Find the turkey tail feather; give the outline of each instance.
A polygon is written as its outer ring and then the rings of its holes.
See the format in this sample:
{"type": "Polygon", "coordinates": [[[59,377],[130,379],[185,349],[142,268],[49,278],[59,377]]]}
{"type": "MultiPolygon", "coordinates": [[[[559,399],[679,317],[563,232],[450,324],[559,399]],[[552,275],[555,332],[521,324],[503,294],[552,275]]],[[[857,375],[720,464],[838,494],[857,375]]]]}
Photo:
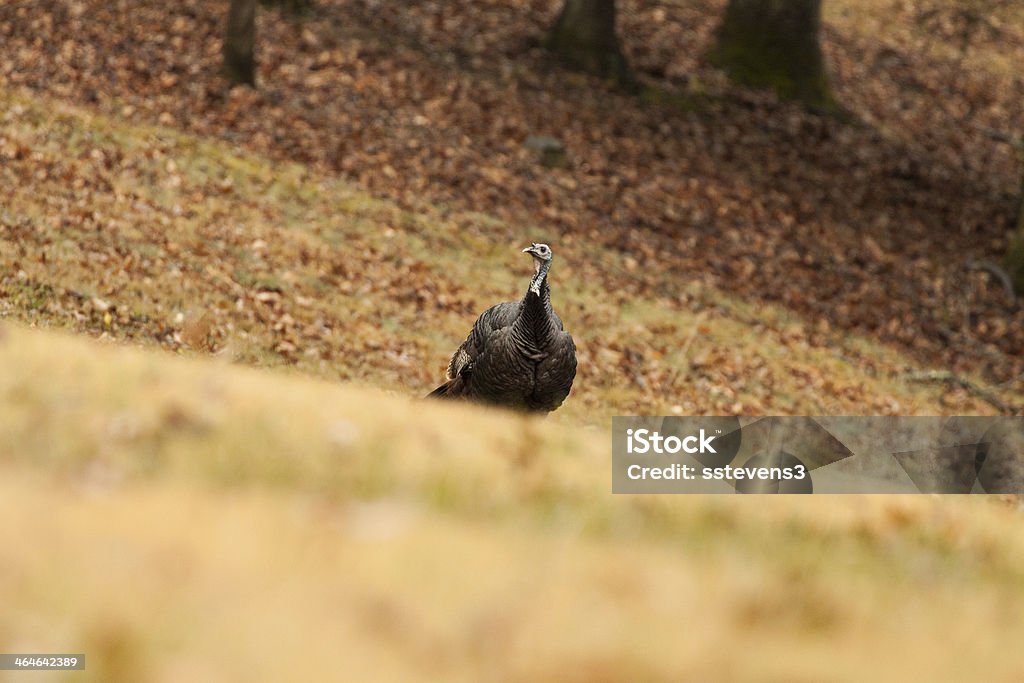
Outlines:
{"type": "Polygon", "coordinates": [[[454,398],[449,392],[452,385],[451,380],[441,385],[426,396],[426,398],[454,398]]]}

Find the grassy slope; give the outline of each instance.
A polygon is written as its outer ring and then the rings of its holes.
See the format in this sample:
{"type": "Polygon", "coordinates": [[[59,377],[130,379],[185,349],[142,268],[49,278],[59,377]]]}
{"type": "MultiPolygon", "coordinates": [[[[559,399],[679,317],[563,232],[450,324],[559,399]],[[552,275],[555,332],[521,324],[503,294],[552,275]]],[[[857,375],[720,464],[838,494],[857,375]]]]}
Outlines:
{"type": "Polygon", "coordinates": [[[0,343],[0,435],[0,573],[0,640],[9,651],[82,650],[90,656],[86,680],[467,680],[715,680],[1018,679],[1022,673],[1014,646],[1023,635],[1024,536],[1018,512],[985,500],[948,498],[710,499],[694,497],[613,497],[609,495],[608,440],[599,432],[465,408],[420,403],[352,387],[133,350],[7,325],[0,343]]]}
{"type": "Polygon", "coordinates": [[[259,158],[162,129],[135,126],[56,103],[6,93],[0,180],[9,199],[0,212],[4,315],[31,323],[150,343],[217,360],[181,359],[156,352],[111,348],[14,324],[5,326],[0,351],[0,637],[7,650],[85,650],[91,680],[277,680],[291,678],[502,680],[678,680],[688,678],[863,680],[882,663],[894,679],[1020,678],[1013,647],[1024,628],[1019,596],[1024,539],[1016,512],[986,501],[946,499],[742,500],[609,496],[607,413],[736,410],[776,412],[967,412],[988,406],[894,379],[910,362],[864,339],[838,339],[776,309],[754,309],[699,284],[664,296],[687,301],[683,310],[608,287],[628,281],[629,263],[566,240],[556,295],[581,347],[584,372],[565,410],[546,422],[406,400],[429,387],[475,312],[523,284],[514,249],[530,232],[489,224],[490,238],[474,228],[490,220],[426,206],[407,212],[294,166],[272,168],[259,158]],[[348,385],[237,367],[228,362],[289,367],[315,378],[360,380],[348,385]],[[631,343],[646,354],[640,382],[622,364],[631,343]]]}
{"type": "Polygon", "coordinates": [[[127,123],[56,102],[0,91],[2,115],[0,190],[8,197],[0,216],[0,312],[41,325],[65,327],[203,353],[212,351],[249,364],[289,367],[322,378],[355,380],[417,396],[439,383],[448,357],[478,313],[493,303],[518,297],[530,269],[518,248],[535,239],[555,243],[554,302],[577,341],[582,368],[573,396],[556,418],[602,424],[609,414],[801,413],[841,414],[991,412],[991,407],[960,392],[908,384],[900,378],[913,363],[897,353],[829,328],[826,321],[803,321],[779,308],[749,305],[704,284],[700,272],[684,283],[669,269],[639,272],[629,257],[533,226],[509,226],[481,214],[468,214],[426,204],[404,210],[298,165],[272,164],[256,156],[169,130],[127,123]]]}

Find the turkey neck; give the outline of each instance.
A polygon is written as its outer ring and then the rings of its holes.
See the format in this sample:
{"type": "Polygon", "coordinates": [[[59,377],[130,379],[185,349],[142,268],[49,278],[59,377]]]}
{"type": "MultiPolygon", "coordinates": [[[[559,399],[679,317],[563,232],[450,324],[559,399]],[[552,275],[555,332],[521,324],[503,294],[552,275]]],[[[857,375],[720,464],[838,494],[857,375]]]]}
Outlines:
{"type": "Polygon", "coordinates": [[[527,292],[523,299],[519,315],[513,326],[513,334],[520,343],[531,351],[536,351],[543,347],[553,333],[552,316],[552,308],[550,300],[550,291],[547,281],[547,275],[550,268],[550,261],[545,261],[539,266],[527,292]]]}

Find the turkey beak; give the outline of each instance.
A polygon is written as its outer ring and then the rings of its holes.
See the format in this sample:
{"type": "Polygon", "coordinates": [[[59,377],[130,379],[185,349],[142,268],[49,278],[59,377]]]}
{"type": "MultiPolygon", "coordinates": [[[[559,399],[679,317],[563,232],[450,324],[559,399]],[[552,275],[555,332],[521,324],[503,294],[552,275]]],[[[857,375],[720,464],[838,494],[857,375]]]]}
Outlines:
{"type": "Polygon", "coordinates": [[[530,246],[522,250],[523,253],[528,253],[535,254],[536,245],[535,243],[530,246]]]}

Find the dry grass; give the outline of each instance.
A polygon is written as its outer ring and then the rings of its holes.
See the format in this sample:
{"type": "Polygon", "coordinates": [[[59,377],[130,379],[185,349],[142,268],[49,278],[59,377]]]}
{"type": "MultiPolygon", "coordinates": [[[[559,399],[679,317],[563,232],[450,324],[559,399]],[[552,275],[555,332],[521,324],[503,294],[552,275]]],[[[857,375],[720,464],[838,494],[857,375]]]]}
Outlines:
{"type": "Polygon", "coordinates": [[[107,116],[35,95],[1,90],[0,314],[13,321],[0,328],[0,641],[6,651],[85,651],[89,669],[68,680],[341,680],[568,681],[1020,680],[1024,675],[1015,647],[1024,633],[1024,537],[1019,510],[992,500],[945,497],[718,498],[610,495],[608,416],[613,413],[975,413],[993,409],[960,391],[904,383],[907,355],[776,308],[739,301],[695,277],[683,285],[671,270],[642,273],[619,251],[434,204],[401,208],[298,165],[283,165],[227,145],[107,116]],[[557,245],[556,304],[580,345],[581,375],[566,407],[547,421],[412,400],[439,380],[448,355],[482,307],[517,295],[525,280],[515,247],[542,237],[557,245]],[[189,358],[26,328],[28,324],[173,351],[189,358]]]}
{"type": "Polygon", "coordinates": [[[1020,604],[1024,543],[1018,511],[980,499],[926,497],[726,498],[610,496],[607,434],[486,411],[415,402],[366,390],[106,345],[7,325],[0,343],[0,431],[4,456],[0,469],[0,639],[10,651],[86,651],[86,680],[490,680],[585,681],[713,679],[717,680],[1018,679],[1022,673],[1014,648],[1024,629],[1020,604]]]}
{"type": "MultiPolygon", "coordinates": [[[[559,254],[553,277],[555,304],[579,346],[580,374],[571,398],[555,419],[603,425],[610,414],[812,414],[977,413],[993,409],[962,391],[908,384],[901,378],[915,363],[900,353],[831,328],[826,320],[805,321],[779,307],[748,304],[705,284],[700,273],[683,283],[670,264],[640,272],[632,258],[576,238],[425,204],[408,211],[299,165],[274,164],[255,155],[165,129],[121,121],[58,102],[0,91],[4,108],[0,189],[9,198],[0,214],[0,314],[44,326],[57,326],[199,354],[213,353],[250,365],[292,368],[304,375],[354,381],[419,396],[439,384],[448,358],[479,312],[493,303],[518,297],[530,269],[518,249],[530,240],[548,239],[559,254]]],[[[1016,403],[1011,389],[1002,389],[1008,403],[1016,403]]]]}

